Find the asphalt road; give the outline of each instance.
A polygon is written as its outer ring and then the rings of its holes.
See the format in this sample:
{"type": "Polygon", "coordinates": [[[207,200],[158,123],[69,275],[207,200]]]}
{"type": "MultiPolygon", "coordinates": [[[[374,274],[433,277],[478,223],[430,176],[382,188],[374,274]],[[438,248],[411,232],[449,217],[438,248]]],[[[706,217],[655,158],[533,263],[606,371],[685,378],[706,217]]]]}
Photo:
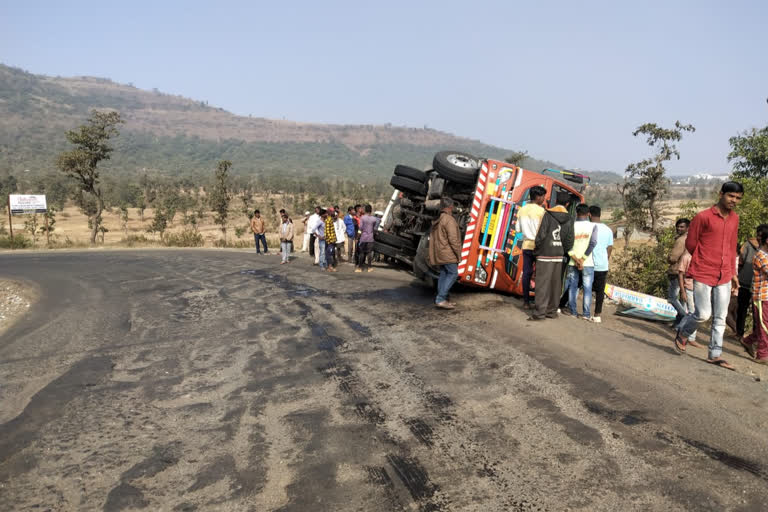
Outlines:
{"type": "Polygon", "coordinates": [[[40,301],[0,339],[0,510],[234,510],[261,511],[744,510],[768,510],[768,369],[745,360],[732,344],[725,351],[739,371],[731,372],[703,363],[704,350],[678,357],[671,348],[671,332],[663,326],[606,315],[601,326],[570,318],[527,323],[516,299],[486,293],[454,292],[459,309],[450,313],[432,308],[430,291],[401,271],[379,268],[372,274],[355,274],[348,265],[336,274],[321,273],[304,258],[280,267],[277,255],[257,256],[250,252],[201,250],[27,253],[0,254],[0,276],[19,279],[38,289],[40,301]]]}

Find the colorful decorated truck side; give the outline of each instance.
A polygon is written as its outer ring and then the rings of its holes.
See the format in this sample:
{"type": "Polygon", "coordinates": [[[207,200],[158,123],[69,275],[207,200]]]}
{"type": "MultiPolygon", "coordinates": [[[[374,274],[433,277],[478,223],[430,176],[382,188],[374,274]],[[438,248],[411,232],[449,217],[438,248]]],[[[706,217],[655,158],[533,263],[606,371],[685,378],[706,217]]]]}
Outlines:
{"type": "Polygon", "coordinates": [[[522,236],[515,231],[517,210],[528,201],[529,190],[537,184],[547,189],[546,206],[554,206],[558,192],[572,195],[572,207],[584,200],[582,193],[588,181],[586,177],[578,173],[548,169],[541,173],[530,171],[498,160],[482,159],[457,151],[447,151],[436,154],[431,168],[424,171],[405,166],[397,165],[391,183],[396,190],[385,213],[381,230],[376,235],[375,251],[411,265],[416,276],[427,281],[435,280],[438,272],[428,264],[426,256],[431,223],[439,214],[439,206],[441,197],[450,197],[457,203],[454,213],[462,234],[461,259],[458,266],[459,282],[468,286],[493,289],[518,295],[522,293],[522,236]]]}

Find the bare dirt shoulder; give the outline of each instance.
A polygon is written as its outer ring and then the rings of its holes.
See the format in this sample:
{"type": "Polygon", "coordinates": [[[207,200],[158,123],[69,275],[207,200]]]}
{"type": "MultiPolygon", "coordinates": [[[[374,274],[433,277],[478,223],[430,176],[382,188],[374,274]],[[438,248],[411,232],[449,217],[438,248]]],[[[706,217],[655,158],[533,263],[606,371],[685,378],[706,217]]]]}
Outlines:
{"type": "Polygon", "coordinates": [[[4,332],[29,310],[32,305],[39,299],[40,293],[36,286],[30,283],[23,281],[0,278],[0,335],[4,332]]]}

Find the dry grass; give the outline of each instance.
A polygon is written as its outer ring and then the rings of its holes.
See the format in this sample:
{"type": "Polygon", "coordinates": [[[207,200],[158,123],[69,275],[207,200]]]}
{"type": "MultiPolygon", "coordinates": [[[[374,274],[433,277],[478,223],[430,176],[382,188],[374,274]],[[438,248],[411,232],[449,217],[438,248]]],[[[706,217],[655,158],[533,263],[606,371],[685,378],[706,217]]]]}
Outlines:
{"type": "MultiPolygon", "coordinates": [[[[103,224],[109,231],[105,233],[103,245],[97,235],[98,245],[104,247],[145,247],[162,246],[159,234],[147,232],[154,214],[153,209],[146,209],[144,213],[144,222],[140,220],[138,209],[129,208],[129,219],[124,230],[120,217],[119,210],[105,211],[103,215],[103,224]]],[[[67,248],[90,247],[90,234],[87,217],[76,207],[70,206],[56,214],[55,228],[51,236],[51,248],[67,248]]],[[[206,212],[203,219],[198,219],[198,230],[204,239],[204,247],[219,247],[223,236],[218,225],[214,224],[212,213],[206,212]]],[[[253,234],[248,229],[239,239],[234,232],[234,226],[245,227],[248,223],[248,218],[234,217],[227,231],[227,242],[229,246],[253,246],[253,234]]],[[[29,233],[24,232],[25,215],[13,216],[14,233],[23,233],[29,238],[29,233]]],[[[177,214],[173,224],[165,233],[180,232],[191,227],[182,225],[182,214],[177,214]]],[[[278,234],[267,232],[268,244],[273,247],[278,245],[278,234]]],[[[38,234],[35,248],[46,248],[45,234],[38,234]]],[[[38,223],[41,227],[43,222],[42,216],[38,216],[38,223]]]]}

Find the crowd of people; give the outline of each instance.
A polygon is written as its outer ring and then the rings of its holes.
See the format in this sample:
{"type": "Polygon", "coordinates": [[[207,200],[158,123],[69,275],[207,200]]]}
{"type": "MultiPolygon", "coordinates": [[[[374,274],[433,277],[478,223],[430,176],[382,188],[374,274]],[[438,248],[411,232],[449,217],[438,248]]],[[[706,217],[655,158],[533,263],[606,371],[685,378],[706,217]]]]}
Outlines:
{"type": "MultiPolygon", "coordinates": [[[[734,369],[721,355],[726,322],[731,323],[739,342],[756,362],[768,365],[768,224],[759,225],[753,238],[738,247],[739,216],[734,210],[743,197],[744,189],[740,183],[731,181],[723,184],[717,204],[698,213],[692,220],[680,219],[676,222],[677,237],[669,256],[669,301],[678,313],[672,326],[676,332],[673,345],[679,353],[684,353],[688,345],[700,347],[696,340],[697,327],[711,318],[712,322],[707,362],[728,369],[734,369]],[[753,333],[745,337],[746,320],[751,307],[753,318],[753,333]]],[[[516,229],[523,237],[522,249],[523,269],[522,274],[523,308],[530,313],[529,320],[536,321],[566,315],[597,323],[601,322],[601,315],[613,246],[613,231],[601,221],[601,207],[577,204],[575,221],[569,212],[573,195],[566,193],[557,194],[555,207],[545,209],[546,189],[537,186],[530,189],[529,200],[518,212],[516,229]],[[583,291],[580,311],[578,307],[578,289],[583,291]],[[535,282],[535,300],[531,300],[531,283],[535,282]],[[595,296],[594,315],[592,309],[593,292],[595,296]]],[[[430,241],[430,263],[441,268],[435,304],[440,309],[454,309],[456,305],[448,301],[448,292],[457,279],[456,269],[460,256],[459,228],[452,216],[453,203],[449,200],[441,204],[441,215],[433,224],[430,241]]]]}
{"type": "Polygon", "coordinates": [[[743,186],[736,182],[727,182],[722,186],[717,204],[699,213],[691,220],[681,218],[676,221],[676,239],[669,256],[669,286],[667,299],[677,312],[673,327],[677,332],[674,340],[675,348],[680,353],[686,352],[687,345],[700,346],[695,342],[697,326],[711,318],[712,322],[707,361],[727,369],[735,368],[722,357],[722,345],[726,325],[730,325],[742,346],[757,363],[768,364],[768,333],[764,316],[768,309],[768,224],[758,225],[754,236],[738,246],[739,217],[734,210],[744,196],[743,186]],[[752,310],[753,333],[745,337],[745,328],[750,309],[752,310]]]}
{"type": "MultiPolygon", "coordinates": [[[[314,213],[305,212],[303,220],[303,238],[301,252],[307,252],[314,260],[313,264],[328,272],[336,272],[340,263],[345,262],[355,264],[355,272],[372,271],[374,232],[378,230],[383,213],[378,211],[374,213],[371,204],[363,205],[348,206],[346,215],[342,215],[339,206],[315,207],[314,213]]],[[[279,235],[281,251],[281,264],[287,264],[291,261],[294,239],[297,234],[292,220],[284,209],[280,209],[281,222],[279,228],[279,235]]],[[[268,254],[268,247],[266,237],[266,226],[259,210],[255,210],[250,223],[253,234],[257,254],[268,254]]]]}
{"type": "MultiPolygon", "coordinates": [[[[707,362],[728,369],[735,368],[721,356],[726,323],[730,324],[742,346],[756,362],[768,365],[768,223],[758,226],[754,236],[738,247],[739,216],[734,210],[743,198],[744,190],[740,183],[731,181],[723,184],[716,204],[689,219],[682,218],[675,221],[676,239],[668,257],[668,301],[676,309],[674,348],[684,354],[688,345],[700,347],[696,340],[697,330],[701,323],[712,320],[707,362]],[[751,308],[754,330],[746,337],[744,328],[751,308]]],[[[518,211],[516,229],[523,236],[522,253],[523,308],[529,312],[529,320],[536,321],[566,315],[596,323],[600,322],[613,245],[613,231],[601,221],[601,207],[582,203],[575,206],[575,220],[569,212],[574,196],[564,192],[559,193],[552,208],[545,208],[546,189],[536,186],[529,190],[529,201],[518,211]],[[532,281],[536,287],[535,299],[531,300],[532,281]],[[579,288],[582,292],[581,310],[578,306],[579,288]],[[593,314],[592,309],[593,292],[595,297],[593,314]]],[[[317,266],[328,272],[336,272],[341,261],[355,264],[355,272],[372,272],[374,233],[378,230],[382,214],[373,212],[371,205],[354,205],[343,216],[338,206],[316,207],[314,213],[305,212],[302,251],[309,253],[317,266]]],[[[442,198],[440,216],[432,223],[428,255],[429,263],[440,269],[435,304],[440,309],[453,309],[457,306],[449,300],[449,292],[457,278],[461,246],[460,231],[453,214],[454,202],[448,198],[442,198]]],[[[280,240],[283,265],[289,263],[296,231],[286,211],[281,209],[280,240]]],[[[257,252],[268,252],[264,221],[257,209],[250,221],[257,252]]]]}

